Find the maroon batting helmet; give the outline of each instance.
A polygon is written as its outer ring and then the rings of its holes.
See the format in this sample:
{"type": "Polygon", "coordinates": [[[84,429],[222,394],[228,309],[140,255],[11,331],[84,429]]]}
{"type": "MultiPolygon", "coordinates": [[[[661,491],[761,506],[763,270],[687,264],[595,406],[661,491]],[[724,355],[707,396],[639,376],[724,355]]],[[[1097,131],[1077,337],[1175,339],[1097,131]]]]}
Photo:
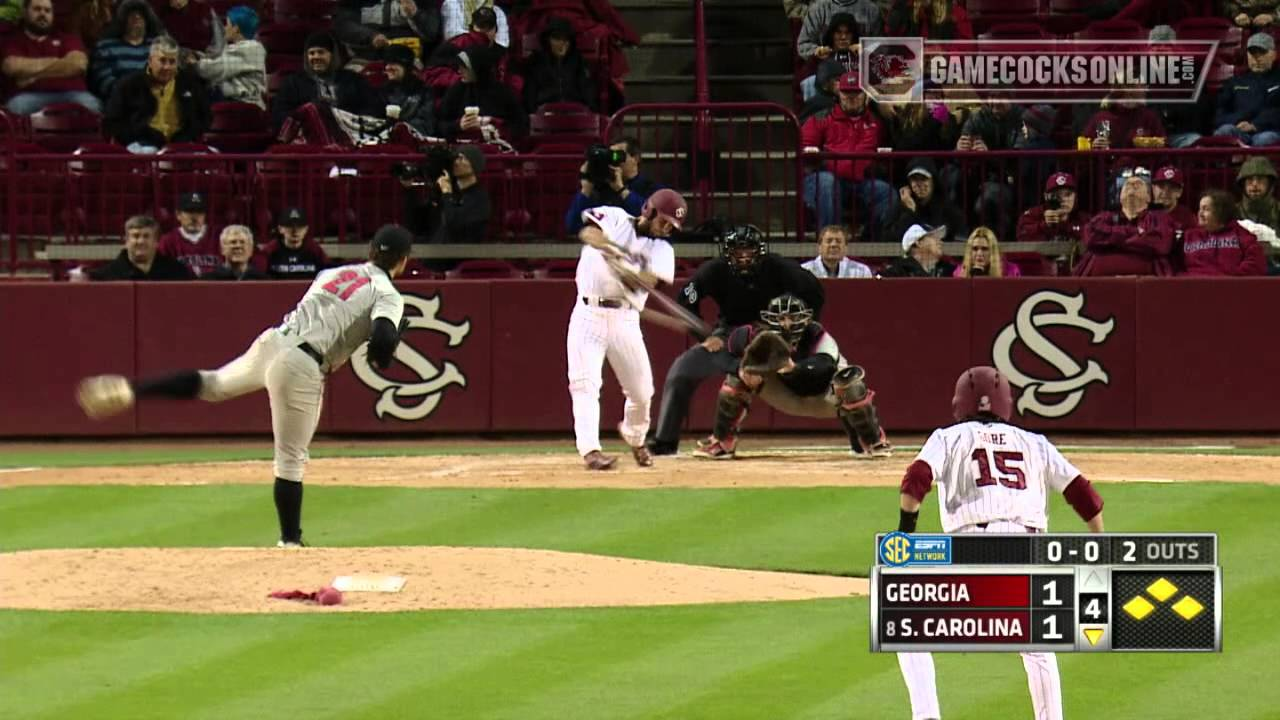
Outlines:
{"type": "Polygon", "coordinates": [[[660,189],[653,193],[646,201],[640,214],[643,218],[652,219],[655,214],[663,216],[677,228],[681,230],[688,213],[687,203],[680,193],[669,189],[660,189]]]}
{"type": "Polygon", "coordinates": [[[953,416],[957,422],[985,414],[994,416],[1006,421],[1012,416],[1013,410],[1012,392],[1007,378],[994,367],[986,366],[976,366],[967,370],[958,378],[953,399],[953,416]]]}

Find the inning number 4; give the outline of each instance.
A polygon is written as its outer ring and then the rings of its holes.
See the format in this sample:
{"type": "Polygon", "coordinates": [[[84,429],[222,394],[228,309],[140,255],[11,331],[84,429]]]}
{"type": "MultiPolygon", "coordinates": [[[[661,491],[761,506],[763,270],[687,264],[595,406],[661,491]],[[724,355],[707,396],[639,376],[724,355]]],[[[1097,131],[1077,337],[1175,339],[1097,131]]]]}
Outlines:
{"type": "Polygon", "coordinates": [[[979,447],[974,449],[971,458],[977,463],[979,471],[979,478],[976,484],[980,487],[995,485],[997,481],[1002,485],[1010,489],[1021,490],[1026,488],[1026,478],[1021,464],[1024,458],[1022,452],[1010,451],[991,451],[986,448],[979,447]],[[993,460],[998,476],[992,473],[993,460]]]}
{"type": "Polygon", "coordinates": [[[341,300],[346,301],[359,289],[370,282],[370,277],[361,275],[354,270],[345,270],[323,286],[323,290],[337,295],[341,300]]]}

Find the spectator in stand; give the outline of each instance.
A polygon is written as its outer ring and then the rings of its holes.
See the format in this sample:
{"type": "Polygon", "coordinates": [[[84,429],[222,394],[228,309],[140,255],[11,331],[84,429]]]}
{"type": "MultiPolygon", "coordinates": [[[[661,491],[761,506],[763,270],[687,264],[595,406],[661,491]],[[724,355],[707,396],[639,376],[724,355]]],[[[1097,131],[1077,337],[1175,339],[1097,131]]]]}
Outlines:
{"type": "Polygon", "coordinates": [[[52,0],[24,0],[24,14],[21,32],[11,33],[0,42],[0,68],[10,92],[6,104],[8,111],[20,115],[30,115],[53,103],[75,103],[95,112],[101,111],[101,102],[87,91],[85,80],[88,59],[80,39],[73,34],[55,31],[52,0]]]}
{"type": "MultiPolygon", "coordinates": [[[[827,112],[835,105],[837,98],[837,92],[836,87],[840,76],[846,72],[844,66],[834,60],[825,60],[818,65],[815,75],[815,93],[807,99],[797,115],[798,122],[802,125],[811,117],[820,113],[827,112]]],[[[885,109],[899,106],[885,105],[885,109]]]]}
{"type": "MultiPolygon", "coordinates": [[[[1026,165],[1012,160],[985,162],[969,162],[959,165],[948,165],[943,169],[942,188],[950,202],[959,204],[963,195],[962,185],[977,189],[976,197],[971,195],[973,212],[984,222],[997,226],[1002,235],[1012,232],[1014,218],[1013,193],[1006,179],[1017,174],[1017,168],[1026,165]]],[[[988,101],[966,116],[954,149],[963,152],[979,152],[1014,149],[1025,128],[1023,108],[1004,101],[988,101]]],[[[955,241],[963,241],[965,234],[954,236],[955,241]]],[[[952,230],[963,229],[950,224],[952,230]]]]}
{"type": "Polygon", "coordinates": [[[1251,156],[1243,163],[1237,177],[1237,183],[1240,187],[1242,195],[1239,207],[1239,217],[1263,224],[1280,234],[1280,203],[1273,195],[1277,177],[1277,172],[1269,159],[1262,156],[1251,156]]]}
{"type": "Polygon", "coordinates": [[[153,6],[167,34],[177,42],[180,48],[191,51],[204,51],[210,46],[213,35],[213,26],[218,20],[215,12],[203,0],[152,0],[153,6]]]}
{"type": "Polygon", "coordinates": [[[1277,6],[1276,0],[1225,0],[1222,4],[1224,16],[1241,28],[1269,28],[1275,24],[1276,16],[1280,10],[1277,6]]]}
{"type": "MultiPolygon", "coordinates": [[[[1212,120],[1213,104],[1206,102],[1172,102],[1149,104],[1150,109],[1158,114],[1167,134],[1167,146],[1173,148],[1182,148],[1189,147],[1202,136],[1203,129],[1210,127],[1212,120]]],[[[1172,44],[1176,37],[1175,30],[1167,25],[1161,25],[1152,29],[1148,39],[1153,43],[1160,43],[1149,48],[1152,53],[1172,53],[1177,50],[1172,44]]]]}
{"type": "Polygon", "coordinates": [[[573,28],[567,20],[552,16],[539,36],[540,45],[527,60],[525,65],[523,93],[525,109],[531,114],[544,104],[552,102],[575,102],[586,106],[594,111],[597,106],[596,90],[585,59],[577,48],[573,28]]]}
{"type": "Polygon", "coordinates": [[[958,242],[966,238],[964,214],[937,189],[937,169],[931,158],[921,157],[910,161],[907,174],[907,184],[899,189],[899,203],[887,222],[886,236],[892,238],[903,238],[912,226],[946,229],[943,238],[958,242]]]}
{"type": "MultiPolygon", "coordinates": [[[[1026,108],[1022,116],[1022,126],[1013,143],[1013,150],[1052,150],[1056,148],[1053,138],[1053,133],[1056,122],[1056,108],[1042,104],[1026,108]]],[[[1017,165],[1018,188],[1012,208],[1025,207],[1039,198],[1040,178],[1045,177],[1053,172],[1055,160],[1052,156],[1039,155],[1034,158],[1020,159],[1017,165]]]]}
{"type": "MultiPolygon", "coordinates": [[[[876,227],[885,220],[892,206],[892,188],[888,183],[873,176],[871,160],[833,159],[824,162],[821,168],[807,174],[804,183],[804,204],[816,212],[819,227],[840,223],[846,196],[853,195],[867,211],[866,227],[876,227]]],[[[828,112],[814,115],[801,127],[801,143],[804,153],[833,152],[873,152],[887,141],[885,127],[871,107],[871,103],[860,87],[858,73],[850,72],[842,75],[837,85],[838,103],[828,112]]]]}
{"type": "MultiPolygon", "coordinates": [[[[79,36],[84,47],[91,48],[96,45],[106,27],[111,23],[113,16],[114,0],[89,0],[78,6],[72,21],[72,32],[79,36]]],[[[15,22],[21,22],[21,0],[6,0],[7,3],[19,9],[19,16],[15,22]]]]}
{"type": "Polygon", "coordinates": [[[228,10],[224,26],[226,45],[221,54],[213,56],[197,53],[190,55],[190,61],[201,78],[211,85],[213,101],[221,101],[249,103],[265,109],[266,85],[266,49],[256,38],[259,21],[257,14],[251,7],[240,5],[228,10]]]}
{"type": "MultiPolygon", "coordinates": [[[[430,86],[437,97],[442,97],[453,86],[462,80],[458,55],[461,51],[474,47],[491,47],[496,45],[496,16],[491,8],[480,7],[474,12],[469,32],[449,38],[438,46],[424,63],[426,67],[423,73],[423,79],[430,86]]],[[[497,75],[500,79],[505,79],[506,55],[498,62],[497,75]]]]}
{"type": "Polygon", "coordinates": [[[897,37],[918,37],[934,40],[971,40],[975,37],[965,9],[958,3],[953,3],[949,0],[893,0],[886,24],[886,36],[897,37]]]}
{"type": "Polygon", "coordinates": [[[1050,176],[1044,186],[1043,203],[1024,212],[1020,218],[1017,227],[1017,240],[1024,242],[1070,242],[1070,247],[1067,256],[1069,266],[1074,266],[1078,255],[1082,230],[1088,219],[1083,211],[1077,206],[1078,197],[1076,179],[1069,173],[1058,172],[1050,176]]]}
{"type": "Polygon", "coordinates": [[[1085,227],[1083,235],[1084,253],[1072,273],[1079,276],[1129,276],[1172,275],[1170,256],[1174,241],[1174,229],[1167,213],[1150,211],[1151,197],[1150,176],[1140,169],[1123,172],[1124,183],[1120,195],[1120,210],[1102,212],[1094,216],[1085,227]]]}
{"type": "Polygon", "coordinates": [[[1171,166],[1163,166],[1156,171],[1153,177],[1153,197],[1152,210],[1164,210],[1169,216],[1175,231],[1183,233],[1197,226],[1197,214],[1179,204],[1184,185],[1183,174],[1178,168],[1171,166]]]}
{"type": "Polygon", "coordinates": [[[283,212],[278,223],[279,240],[272,241],[261,248],[259,253],[254,256],[255,265],[273,279],[312,279],[330,264],[327,254],[316,240],[308,235],[309,227],[305,213],[301,208],[291,207],[283,212]]]}
{"type": "Polygon", "coordinates": [[[264,280],[269,279],[266,274],[253,265],[254,245],[251,229],[243,225],[229,225],[220,233],[220,245],[222,264],[205,275],[202,279],[213,280],[264,280]]]}
{"type": "Polygon", "coordinates": [[[371,108],[370,98],[381,98],[358,73],[345,69],[338,44],[330,32],[313,32],[306,40],[304,50],[304,64],[302,69],[286,77],[271,100],[271,112],[273,127],[277,132],[289,116],[306,104],[321,101],[346,111],[362,114],[383,115],[383,107],[371,108]]]}
{"type": "Polygon", "coordinates": [[[504,51],[496,47],[472,47],[457,53],[462,79],[445,93],[440,109],[440,119],[443,132],[450,138],[469,131],[487,132],[486,127],[493,127],[492,119],[501,121],[500,133],[503,138],[509,140],[523,137],[527,132],[528,116],[508,85],[496,80],[495,69],[504,51]]]}
{"type": "Polygon", "coordinates": [[[801,58],[807,61],[812,59],[825,60],[835,51],[824,39],[835,15],[843,13],[852,15],[857,25],[856,37],[866,36],[873,37],[883,35],[884,24],[881,6],[874,0],[816,0],[808,9],[800,32],[797,38],[797,51],[801,58]]]}
{"type": "Polygon", "coordinates": [[[503,9],[494,5],[493,0],[445,0],[439,8],[443,26],[443,37],[447,40],[467,32],[469,23],[475,11],[480,8],[487,8],[494,11],[497,21],[495,40],[496,44],[504,48],[510,47],[510,35],[507,17],[503,9]]]}
{"type": "Polygon", "coordinates": [[[198,142],[210,125],[211,111],[208,88],[195,72],[187,68],[179,69],[179,47],[172,37],[162,35],[153,40],[146,69],[125,77],[115,84],[103,116],[103,129],[110,138],[136,152],[144,152],[162,147],[170,142],[198,142]]]}
{"type": "Polygon", "coordinates": [[[879,110],[888,129],[890,144],[896,152],[941,152],[953,147],[956,141],[956,128],[943,106],[937,105],[931,107],[924,103],[879,104],[879,110]]]}
{"type": "Polygon", "coordinates": [[[994,232],[989,227],[981,226],[972,231],[967,240],[963,261],[953,272],[953,277],[1018,277],[1022,275],[1021,270],[1016,264],[1003,259],[999,247],[999,242],[994,232]]]}
{"type": "Polygon", "coordinates": [[[204,277],[222,262],[222,252],[216,231],[209,226],[207,219],[207,198],[202,192],[179,194],[176,205],[176,216],[178,226],[161,236],[159,243],[159,254],[178,260],[188,267],[193,275],[199,278],[204,277]]]}
{"type": "MultiPolygon", "coordinates": [[[[832,16],[827,30],[823,37],[823,43],[815,52],[809,63],[833,61],[840,64],[844,72],[857,70],[860,47],[858,43],[860,37],[859,28],[853,15],[846,12],[839,12],[832,16]]],[[[816,92],[816,75],[810,74],[801,81],[802,98],[807,102],[816,92]]]]}
{"type": "Polygon", "coordinates": [[[109,98],[112,87],[120,79],[127,75],[145,69],[150,53],[150,42],[157,36],[163,33],[163,28],[154,12],[145,0],[124,0],[115,11],[115,17],[103,32],[101,38],[94,48],[90,65],[90,85],[94,94],[103,99],[109,98]]]}
{"type": "Polygon", "coordinates": [[[1198,226],[1188,230],[1184,236],[1181,249],[1184,274],[1203,276],[1259,276],[1267,274],[1267,263],[1264,251],[1256,236],[1240,225],[1234,198],[1226,191],[1212,190],[1202,194],[1199,204],[1198,226]]]}
{"type": "Polygon", "coordinates": [[[926,228],[916,224],[911,226],[903,233],[902,242],[905,255],[892,261],[879,273],[883,277],[951,277],[955,274],[955,266],[943,258],[942,242],[949,229],[943,227],[926,228]]]}
{"type": "MultiPolygon", "coordinates": [[[[426,185],[404,177],[400,180],[406,191],[405,202],[407,218],[406,225],[418,236],[427,236],[433,243],[480,243],[486,241],[491,212],[491,205],[488,193],[479,182],[479,173],[484,171],[485,159],[483,152],[474,145],[464,145],[455,150],[451,169],[426,185]]],[[[433,269],[444,270],[457,263],[428,263],[433,269]]]]}
{"type": "Polygon", "coordinates": [[[850,233],[846,227],[841,225],[832,225],[822,228],[818,235],[818,256],[801,265],[818,278],[870,278],[875,275],[867,265],[846,256],[850,233]]]}
{"type": "Polygon", "coordinates": [[[187,267],[178,261],[157,253],[158,222],[149,215],[134,215],[127,220],[124,227],[124,247],[111,263],[89,270],[88,275],[91,280],[189,280],[192,276],[187,267]]]}
{"type": "Polygon", "coordinates": [[[434,95],[429,87],[417,75],[414,55],[410,49],[401,45],[392,45],[386,49],[384,70],[387,80],[381,88],[386,109],[385,114],[387,118],[404,123],[423,136],[432,137],[437,133],[434,109],[434,95]]]}
{"type": "Polygon", "coordinates": [[[1088,121],[1083,130],[1083,136],[1089,138],[1093,149],[1105,150],[1119,148],[1125,148],[1159,146],[1167,143],[1167,132],[1158,113],[1145,105],[1145,90],[1136,88],[1118,92],[1101,107],[1088,121]]]}
{"type": "Polygon", "coordinates": [[[1233,78],[1224,84],[1218,94],[1217,111],[1214,120],[1216,136],[1234,136],[1247,145],[1256,147],[1280,144],[1280,69],[1275,67],[1276,51],[1274,38],[1266,32],[1259,32],[1250,36],[1246,46],[1248,59],[1249,72],[1233,78]]]}
{"type": "Polygon", "coordinates": [[[383,53],[394,44],[402,44],[410,48],[417,57],[424,57],[439,43],[441,26],[438,5],[431,0],[340,0],[333,25],[335,36],[349,47],[355,56],[362,59],[376,59],[384,57],[383,53]]]}
{"type": "MultiPolygon", "coordinates": [[[[613,181],[609,187],[597,189],[589,179],[580,178],[580,192],[576,194],[566,214],[565,224],[567,233],[576,235],[582,227],[582,212],[593,207],[610,206],[623,208],[632,216],[639,216],[646,199],[663,186],[640,173],[641,148],[636,138],[627,136],[609,146],[612,151],[626,153],[622,165],[614,167],[613,181]]],[[[587,173],[587,163],[580,166],[580,173],[587,173]]]]}

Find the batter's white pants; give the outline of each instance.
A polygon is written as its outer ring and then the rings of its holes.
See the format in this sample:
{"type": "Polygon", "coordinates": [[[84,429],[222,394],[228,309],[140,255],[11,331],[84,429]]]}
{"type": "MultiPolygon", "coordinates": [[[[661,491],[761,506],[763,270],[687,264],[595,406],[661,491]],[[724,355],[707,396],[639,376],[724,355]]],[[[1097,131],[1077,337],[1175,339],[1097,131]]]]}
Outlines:
{"type": "Polygon", "coordinates": [[[281,335],[276,328],[263,331],[243,354],[216,370],[200,370],[202,382],[199,397],[210,402],[220,402],[266,388],[270,402],[274,443],[274,472],[276,477],[301,483],[309,454],[309,446],[317,426],[323,399],[324,375],[314,359],[297,348],[298,340],[281,335]]]}
{"type": "MultiPolygon", "coordinates": [[[[1035,720],[1063,720],[1061,682],[1055,653],[1021,653],[1032,701],[1035,720]]],[[[898,653],[899,665],[908,689],[912,711],[912,720],[929,720],[941,718],[935,678],[935,667],[931,653],[898,653]]],[[[957,532],[1013,533],[1028,532],[1022,524],[1007,521],[992,521],[985,529],[974,526],[963,528],[957,532]]]]}
{"type": "Polygon", "coordinates": [[[568,381],[572,404],[577,451],[583,456],[601,448],[599,436],[600,414],[599,398],[602,385],[603,362],[607,359],[625,394],[624,416],[620,429],[623,440],[630,446],[643,446],[650,422],[650,405],[654,391],[651,367],[640,324],[639,313],[633,309],[612,309],[584,305],[579,297],[570,318],[567,339],[568,381]]]}

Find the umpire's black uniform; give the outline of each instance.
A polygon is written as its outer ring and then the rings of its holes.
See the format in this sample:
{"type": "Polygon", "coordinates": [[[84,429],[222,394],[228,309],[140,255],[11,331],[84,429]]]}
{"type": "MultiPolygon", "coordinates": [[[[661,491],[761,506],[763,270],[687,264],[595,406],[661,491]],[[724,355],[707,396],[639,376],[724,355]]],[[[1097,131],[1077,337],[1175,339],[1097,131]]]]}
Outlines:
{"type": "MultiPolygon", "coordinates": [[[[817,278],[792,260],[764,252],[749,274],[738,274],[723,257],[704,262],[678,294],[679,303],[697,315],[701,301],[709,296],[719,305],[720,314],[713,335],[723,340],[734,327],[757,322],[771,299],[786,293],[796,294],[813,309],[815,319],[819,318],[824,301],[824,292],[817,278]]],[[[655,454],[673,454],[678,448],[681,430],[692,397],[699,385],[707,378],[736,372],[738,360],[725,349],[712,353],[701,345],[695,345],[676,359],[667,374],[662,394],[660,415],[651,449],[655,454]]]]}

